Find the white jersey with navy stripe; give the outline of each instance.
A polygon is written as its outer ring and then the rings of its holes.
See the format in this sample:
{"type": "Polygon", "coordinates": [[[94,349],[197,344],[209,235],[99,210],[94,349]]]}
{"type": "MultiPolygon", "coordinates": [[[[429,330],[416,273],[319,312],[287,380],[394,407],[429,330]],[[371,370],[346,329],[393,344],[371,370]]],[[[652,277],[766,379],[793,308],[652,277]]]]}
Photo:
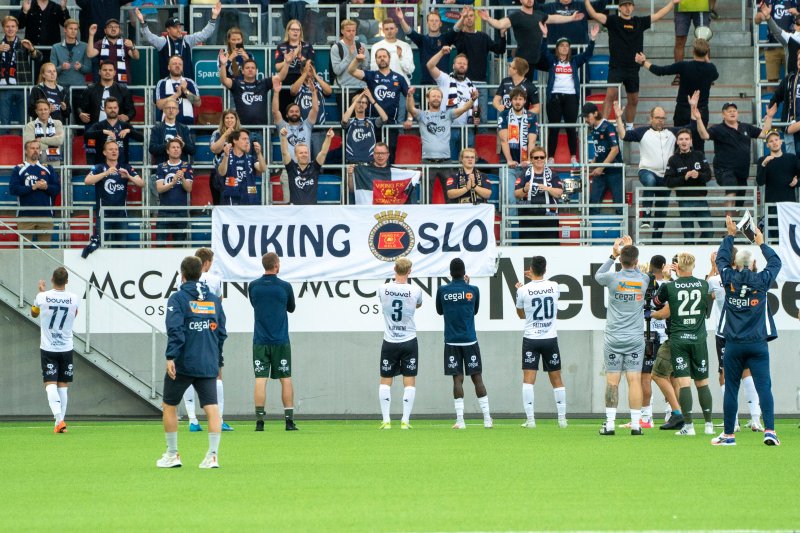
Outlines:
{"type": "Polygon", "coordinates": [[[53,289],[49,291],[38,293],[33,304],[40,309],[40,349],[51,352],[67,352],[73,350],[73,325],[79,306],[79,300],[76,295],[67,291],[53,289]]]}
{"type": "Polygon", "coordinates": [[[383,311],[385,322],[384,340],[388,342],[397,343],[405,342],[416,338],[416,327],[414,317],[416,308],[422,304],[422,291],[418,286],[409,284],[399,284],[394,281],[390,281],[381,286],[378,291],[378,295],[383,311]]]}
{"type": "Polygon", "coordinates": [[[517,289],[516,307],[525,311],[526,320],[524,333],[524,337],[530,339],[547,339],[557,337],[556,320],[558,308],[559,284],[549,280],[534,280],[517,289]]]}

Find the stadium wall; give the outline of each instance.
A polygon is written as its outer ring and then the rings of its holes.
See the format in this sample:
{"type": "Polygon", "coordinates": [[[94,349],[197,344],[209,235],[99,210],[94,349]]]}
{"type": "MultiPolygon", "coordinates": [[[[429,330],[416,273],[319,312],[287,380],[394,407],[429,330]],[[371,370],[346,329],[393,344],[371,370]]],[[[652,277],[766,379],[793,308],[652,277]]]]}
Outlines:
{"type": "MultiPolygon", "coordinates": [[[[478,316],[479,338],[484,358],[484,375],[494,413],[520,413],[520,350],[523,321],[516,318],[511,288],[524,269],[524,258],[539,252],[550,257],[549,275],[561,275],[560,341],[570,413],[603,413],[604,384],[602,354],[605,308],[603,294],[592,285],[591,274],[608,254],[604,247],[561,249],[502,248],[496,277],[472,280],[481,287],[481,311],[478,316]]],[[[372,291],[381,281],[342,281],[295,283],[299,310],[290,318],[297,414],[324,416],[374,416],[376,412],[377,369],[383,326],[372,291]]],[[[69,290],[86,295],[85,286],[78,275],[99,286],[127,308],[162,329],[165,300],[176,282],[175,268],[187,251],[100,250],[84,261],[73,251],[50,253],[62,260],[74,271],[69,290]]],[[[9,308],[3,308],[7,329],[3,336],[4,353],[10,346],[10,369],[2,378],[1,415],[48,415],[39,387],[38,334],[35,325],[9,308]]],[[[92,343],[143,378],[151,379],[151,329],[92,291],[90,313],[84,308],[77,328],[84,329],[87,314],[92,322],[92,343]]],[[[251,313],[243,284],[227,284],[225,305],[230,333],[225,352],[225,410],[228,416],[252,414],[251,313]]],[[[797,415],[800,331],[797,320],[797,283],[779,283],[769,296],[781,337],[771,344],[773,385],[777,413],[797,415]]],[[[427,295],[419,314],[420,370],[415,408],[416,416],[451,416],[451,380],[442,375],[442,322],[434,310],[433,299],[427,295]]],[[[119,416],[153,413],[145,404],[78,359],[76,381],[70,410],[73,414],[119,416]]],[[[48,279],[55,263],[25,251],[25,297],[30,301],[35,294],[36,279],[48,279]]],[[[0,252],[0,266],[5,286],[18,285],[19,253],[0,252]]],[[[548,379],[542,375],[536,385],[537,414],[556,412],[548,379]]],[[[156,387],[162,388],[164,337],[156,335],[156,387]]],[[[711,247],[694,247],[699,275],[704,275],[711,247]]],[[[280,413],[279,386],[268,386],[268,411],[280,413]]],[[[419,281],[430,295],[447,279],[423,279],[419,281]]],[[[470,385],[466,390],[468,411],[480,412],[470,385]]],[[[670,257],[675,250],[644,247],[643,259],[660,252],[670,257]]],[[[721,394],[714,384],[715,411],[721,411],[721,394]]],[[[711,369],[716,371],[713,342],[710,338],[711,369]]],[[[399,399],[402,387],[397,382],[394,395],[399,399]]],[[[656,411],[662,406],[657,392],[656,411]]]]}

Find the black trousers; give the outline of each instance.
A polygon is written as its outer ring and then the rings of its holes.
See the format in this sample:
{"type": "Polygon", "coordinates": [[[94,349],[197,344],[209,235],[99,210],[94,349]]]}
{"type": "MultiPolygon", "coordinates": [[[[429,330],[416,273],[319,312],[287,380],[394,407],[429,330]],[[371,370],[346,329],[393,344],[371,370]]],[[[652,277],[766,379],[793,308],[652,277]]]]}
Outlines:
{"type": "MultiPolygon", "coordinates": [[[[574,94],[553,93],[548,99],[546,105],[547,116],[550,124],[557,124],[563,121],[569,123],[576,123],[578,116],[578,96],[574,94]]],[[[551,128],[548,137],[548,144],[547,151],[550,158],[554,157],[558,146],[558,128],[551,128]]],[[[570,154],[574,156],[577,155],[577,133],[575,128],[564,128],[567,136],[567,140],[570,154]]]]}

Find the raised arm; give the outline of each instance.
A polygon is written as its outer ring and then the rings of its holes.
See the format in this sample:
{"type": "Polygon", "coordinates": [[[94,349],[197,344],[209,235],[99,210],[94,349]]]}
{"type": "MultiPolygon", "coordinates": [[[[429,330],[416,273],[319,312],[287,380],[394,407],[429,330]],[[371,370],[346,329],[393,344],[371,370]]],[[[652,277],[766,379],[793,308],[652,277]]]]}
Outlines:
{"type": "Polygon", "coordinates": [[[605,14],[597,12],[592,5],[590,0],[584,0],[584,6],[589,17],[599,22],[600,24],[605,25],[607,21],[607,17],[605,14]]]}
{"type": "Polygon", "coordinates": [[[225,88],[231,89],[233,84],[233,80],[228,77],[226,65],[228,60],[228,56],[224,50],[220,50],[218,57],[219,71],[219,75],[220,81],[225,88]]]}
{"type": "Polygon", "coordinates": [[[316,161],[320,166],[324,165],[330,146],[334,133],[332,128],[327,131],[326,136],[320,151],[316,157],[316,161]]]}
{"type": "Polygon", "coordinates": [[[548,15],[547,24],[561,24],[579,21],[584,19],[585,15],[579,11],[575,11],[573,14],[568,16],[564,15],[548,15]]]}
{"type": "Polygon", "coordinates": [[[253,142],[253,149],[256,155],[256,161],[254,165],[254,171],[259,175],[263,175],[267,170],[267,165],[264,154],[264,150],[259,142],[253,142]]]}
{"type": "Polygon", "coordinates": [[[285,127],[280,130],[279,134],[280,138],[280,144],[282,160],[282,164],[287,165],[292,162],[291,154],[288,147],[287,134],[288,136],[288,131],[285,127]]]}
{"type": "Polygon", "coordinates": [[[665,6],[655,13],[651,15],[651,23],[654,23],[661,19],[672,11],[675,5],[679,4],[681,0],[668,0],[665,6]]]}
{"type": "Polygon", "coordinates": [[[231,148],[232,150],[232,145],[229,143],[225,143],[222,152],[219,164],[217,166],[217,174],[220,176],[226,176],[228,169],[228,161],[231,148]]]}
{"type": "Polygon", "coordinates": [[[442,58],[451,53],[451,46],[443,46],[437,53],[432,56],[426,64],[426,67],[430,74],[432,79],[436,80],[441,75],[441,71],[437,66],[439,62],[442,58]]]}
{"type": "Polygon", "coordinates": [[[313,79],[308,79],[307,85],[311,93],[311,108],[308,115],[307,114],[307,119],[311,124],[315,124],[317,120],[320,105],[319,99],[319,95],[317,90],[313,83],[313,79]]]}
{"type": "Polygon", "coordinates": [[[613,100],[613,107],[616,117],[615,121],[617,134],[619,139],[624,139],[626,132],[625,126],[624,122],[622,118],[624,112],[624,108],[620,106],[619,101],[613,100]]]}
{"type": "Polygon", "coordinates": [[[365,76],[365,72],[358,68],[359,64],[365,60],[365,54],[362,46],[357,55],[353,59],[347,69],[350,74],[354,77],[360,80],[363,80],[365,76]]]}
{"type": "Polygon", "coordinates": [[[406,98],[406,105],[408,114],[413,118],[417,118],[420,113],[415,104],[413,96],[415,92],[415,88],[411,86],[408,91],[406,98]]]}
{"type": "Polygon", "coordinates": [[[491,17],[488,11],[484,9],[475,10],[481,19],[494,28],[500,30],[507,29],[511,27],[511,22],[508,17],[504,17],[498,20],[491,17]]]}
{"type": "Polygon", "coordinates": [[[773,104],[767,108],[765,118],[764,116],[762,130],[759,136],[760,140],[761,139],[765,138],[767,134],[771,131],[773,118],[777,111],[777,104],[773,104]]]}
{"type": "Polygon", "coordinates": [[[278,84],[273,84],[273,91],[271,108],[273,117],[273,123],[277,125],[278,124],[283,121],[281,110],[280,112],[279,95],[281,88],[281,83],[278,84]]]}
{"type": "Polygon", "coordinates": [[[466,102],[460,107],[453,111],[453,115],[454,119],[459,117],[466,112],[470,110],[474,107],[474,103],[478,100],[479,94],[477,90],[473,88],[470,100],[466,102]]]}
{"type": "Polygon", "coordinates": [[[86,58],[93,58],[99,55],[99,51],[95,47],[95,36],[98,28],[97,24],[92,24],[89,29],[88,39],[86,53],[86,58]]]}

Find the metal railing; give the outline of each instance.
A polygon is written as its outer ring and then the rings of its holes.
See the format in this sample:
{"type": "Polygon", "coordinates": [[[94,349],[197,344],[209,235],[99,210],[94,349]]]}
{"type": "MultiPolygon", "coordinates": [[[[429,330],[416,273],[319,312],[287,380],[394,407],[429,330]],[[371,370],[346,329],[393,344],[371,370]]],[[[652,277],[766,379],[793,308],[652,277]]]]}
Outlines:
{"type": "MultiPolygon", "coordinates": [[[[82,309],[80,315],[85,322],[85,333],[74,336],[83,342],[83,353],[89,356],[94,351],[99,354],[99,359],[93,359],[102,369],[123,382],[129,377],[148,386],[150,400],[157,399],[157,349],[166,345],[167,338],[163,328],[154,324],[130,310],[120,301],[96,282],[85,278],[72,269],[68,268],[71,283],[79,280],[85,284],[85,309],[82,309]],[[113,308],[113,320],[124,320],[130,324],[133,329],[142,328],[150,333],[150,361],[147,370],[133,370],[110,355],[114,347],[101,347],[102,341],[94,341],[91,327],[94,301],[104,297],[113,308]],[[102,364],[104,359],[113,364],[113,368],[102,364]]],[[[16,274],[16,279],[11,278],[12,273],[6,271],[0,280],[0,284],[18,297],[17,305],[21,310],[33,303],[36,293],[33,289],[36,285],[36,279],[28,279],[27,272],[41,272],[65,266],[63,260],[54,256],[47,250],[29,240],[4,218],[0,218],[0,231],[15,235],[20,244],[16,274]]],[[[113,336],[109,340],[113,345],[113,336]]]]}
{"type": "Polygon", "coordinates": [[[733,213],[741,214],[742,210],[749,210],[753,216],[757,216],[757,203],[758,195],[756,187],[713,187],[681,187],[673,189],[662,187],[637,187],[634,191],[634,241],[640,244],[717,244],[724,231],[726,214],[733,213]],[[673,191],[680,192],[705,192],[706,196],[671,196],[673,191]],[[733,198],[725,195],[729,192],[743,195],[733,198]],[[645,211],[650,211],[650,216],[643,216],[645,211]],[[734,200],[737,204],[731,205],[734,200]]]}
{"type": "Polygon", "coordinates": [[[600,205],[584,203],[569,203],[550,206],[526,204],[504,205],[500,226],[500,244],[505,245],[599,245],[612,244],[615,239],[627,234],[628,206],[624,204],[605,203],[600,205]]]}

